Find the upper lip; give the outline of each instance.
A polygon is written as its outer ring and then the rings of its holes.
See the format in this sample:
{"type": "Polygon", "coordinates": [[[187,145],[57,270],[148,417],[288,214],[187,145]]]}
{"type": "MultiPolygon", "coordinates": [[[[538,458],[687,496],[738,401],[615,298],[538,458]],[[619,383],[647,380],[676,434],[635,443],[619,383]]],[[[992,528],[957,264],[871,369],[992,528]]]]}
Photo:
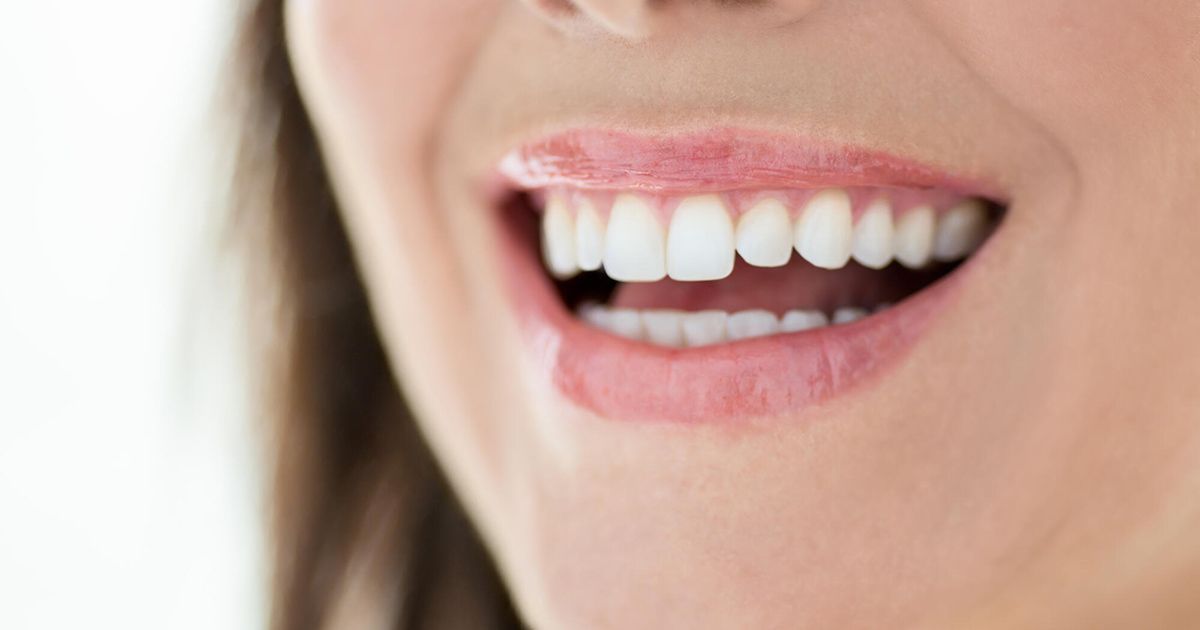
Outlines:
{"type": "Polygon", "coordinates": [[[871,149],[776,134],[769,131],[724,127],[697,132],[640,134],[595,128],[582,128],[555,133],[513,148],[500,159],[497,172],[512,185],[526,190],[555,186],[617,190],[645,190],[682,193],[759,188],[803,188],[845,186],[888,186],[943,189],[967,195],[999,199],[1003,196],[994,185],[978,175],[947,172],[914,160],[871,149]]]}

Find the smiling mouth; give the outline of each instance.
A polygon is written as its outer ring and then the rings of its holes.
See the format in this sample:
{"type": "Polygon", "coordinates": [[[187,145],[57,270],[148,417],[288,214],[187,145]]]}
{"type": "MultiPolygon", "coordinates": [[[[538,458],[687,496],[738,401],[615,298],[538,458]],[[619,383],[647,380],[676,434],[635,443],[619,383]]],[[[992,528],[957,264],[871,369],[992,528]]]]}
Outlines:
{"type": "Polygon", "coordinates": [[[542,365],[562,393],[596,413],[621,418],[696,421],[757,417],[803,408],[842,391],[887,363],[918,336],[965,261],[983,245],[1003,217],[1004,209],[982,186],[905,161],[860,150],[832,148],[738,130],[718,130],[694,135],[647,137],[600,131],[572,131],[512,151],[499,166],[511,193],[502,216],[510,238],[515,301],[542,365]]]}

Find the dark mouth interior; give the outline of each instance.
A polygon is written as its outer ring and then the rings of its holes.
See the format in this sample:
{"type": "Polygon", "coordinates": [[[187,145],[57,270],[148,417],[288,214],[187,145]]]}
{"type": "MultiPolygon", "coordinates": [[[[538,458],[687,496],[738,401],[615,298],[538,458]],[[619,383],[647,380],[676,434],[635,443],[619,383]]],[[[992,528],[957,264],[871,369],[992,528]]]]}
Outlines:
{"type": "MultiPolygon", "coordinates": [[[[922,269],[911,269],[894,262],[881,270],[871,269],[852,261],[840,270],[818,269],[795,254],[787,265],[775,268],[754,267],[738,259],[729,277],[714,281],[686,282],[665,279],[654,282],[617,282],[600,270],[582,272],[566,280],[554,279],[545,271],[565,309],[573,313],[586,303],[618,307],[694,311],[717,309],[732,312],[750,309],[763,309],[780,314],[791,309],[813,309],[829,312],[842,307],[860,307],[869,310],[898,303],[928,287],[957,269],[964,261],[930,264],[922,269]]],[[[528,194],[517,193],[510,204],[511,224],[531,256],[539,256],[538,211],[528,194]]],[[[1005,209],[997,204],[988,203],[988,214],[997,224],[1005,209]]]]}
{"type": "Polygon", "coordinates": [[[568,280],[553,281],[566,309],[575,311],[580,305],[590,303],[629,308],[667,308],[688,311],[715,309],[732,312],[749,309],[764,309],[778,314],[793,309],[812,309],[829,312],[842,307],[862,306],[871,308],[886,304],[894,304],[932,284],[955,269],[959,263],[938,265],[922,270],[910,270],[894,265],[882,270],[871,270],[853,262],[839,270],[818,269],[795,257],[786,266],[777,268],[757,268],[737,260],[733,274],[719,281],[683,282],[667,279],[649,283],[618,283],[600,271],[584,272],[568,280]]]}

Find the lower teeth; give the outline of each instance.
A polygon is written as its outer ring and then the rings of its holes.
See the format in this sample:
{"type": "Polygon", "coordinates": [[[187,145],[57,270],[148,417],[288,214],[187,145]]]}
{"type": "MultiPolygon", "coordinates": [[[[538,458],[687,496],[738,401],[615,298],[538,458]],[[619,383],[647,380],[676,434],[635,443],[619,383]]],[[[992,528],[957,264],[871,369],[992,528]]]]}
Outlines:
{"type": "Polygon", "coordinates": [[[888,307],[888,304],[881,304],[872,309],[853,307],[837,308],[830,315],[818,310],[790,310],[779,316],[769,311],[758,309],[730,313],[722,310],[685,311],[665,309],[612,308],[596,304],[587,304],[579,308],[580,319],[592,326],[625,338],[671,348],[696,347],[776,334],[800,332],[832,325],[849,324],[888,307]]]}

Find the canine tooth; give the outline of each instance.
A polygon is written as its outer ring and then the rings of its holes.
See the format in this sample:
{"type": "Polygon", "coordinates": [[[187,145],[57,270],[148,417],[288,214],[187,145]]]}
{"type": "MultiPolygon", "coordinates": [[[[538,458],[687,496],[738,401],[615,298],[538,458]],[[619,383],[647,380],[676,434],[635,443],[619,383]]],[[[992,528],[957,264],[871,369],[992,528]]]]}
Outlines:
{"type": "Polygon", "coordinates": [[[727,322],[728,339],[735,340],[770,335],[779,332],[779,319],[769,311],[756,309],[743,311],[729,315],[727,322]]]}
{"type": "Polygon", "coordinates": [[[557,195],[551,195],[547,200],[542,219],[542,246],[545,263],[553,275],[560,278],[570,277],[578,272],[575,253],[574,222],[563,198],[557,195]]]}
{"type": "Polygon", "coordinates": [[[833,315],[832,324],[844,324],[856,321],[868,315],[868,310],[856,307],[844,307],[836,309],[833,315]]]}
{"type": "Polygon", "coordinates": [[[740,217],[736,230],[736,249],[744,261],[751,265],[762,267],[776,267],[785,265],[790,259],[793,243],[792,227],[787,208],[778,199],[768,198],[758,202],[747,212],[740,217]]]}
{"type": "Polygon", "coordinates": [[[893,236],[894,228],[890,203],[886,199],[880,198],[872,202],[860,217],[854,229],[853,248],[853,258],[864,266],[875,269],[886,267],[892,260],[894,254],[893,245],[893,236]]]}
{"type": "Polygon", "coordinates": [[[920,268],[928,263],[931,255],[934,231],[934,212],[930,206],[920,206],[909,211],[902,216],[896,224],[894,238],[895,256],[898,261],[910,268],[920,268]]]}
{"type": "Polygon", "coordinates": [[[682,347],[684,343],[682,324],[683,313],[679,311],[667,310],[644,310],[642,314],[642,322],[645,339],[650,342],[658,345],[670,347],[682,347]]]}
{"type": "Polygon", "coordinates": [[[607,319],[607,330],[619,336],[634,340],[643,340],[643,329],[641,315],[638,310],[625,308],[610,309],[607,319]]]}
{"type": "Polygon", "coordinates": [[[686,346],[692,347],[703,346],[722,342],[726,339],[728,314],[724,311],[715,310],[687,313],[681,317],[681,326],[686,346]]]}
{"type": "Polygon", "coordinates": [[[662,279],[666,276],[665,237],[662,228],[652,209],[644,200],[629,194],[621,194],[616,197],[613,203],[606,232],[603,266],[608,276],[614,280],[631,282],[638,281],[650,282],[662,279]]]}
{"type": "Polygon", "coordinates": [[[717,195],[690,196],[682,200],[673,214],[667,240],[667,273],[673,280],[700,281],[722,279],[730,274],[734,264],[734,231],[727,207],[717,195]]]}
{"type": "Polygon", "coordinates": [[[989,223],[983,203],[977,200],[967,200],[956,205],[947,211],[938,219],[933,244],[933,258],[939,261],[953,261],[964,257],[975,250],[985,239],[989,223]]]}
{"type": "Polygon", "coordinates": [[[780,320],[780,331],[785,333],[798,332],[811,329],[818,328],[828,325],[829,321],[827,316],[823,312],[812,310],[788,310],[780,320]]]}
{"type": "Polygon", "coordinates": [[[584,199],[578,204],[575,222],[575,250],[579,268],[586,271],[594,271],[601,267],[604,251],[605,226],[591,201],[584,199]]]}
{"type": "Polygon", "coordinates": [[[813,196],[807,204],[795,226],[795,247],[802,257],[815,266],[830,269],[842,268],[849,260],[851,255],[853,228],[851,201],[847,193],[840,189],[826,189],[813,196]]]}

